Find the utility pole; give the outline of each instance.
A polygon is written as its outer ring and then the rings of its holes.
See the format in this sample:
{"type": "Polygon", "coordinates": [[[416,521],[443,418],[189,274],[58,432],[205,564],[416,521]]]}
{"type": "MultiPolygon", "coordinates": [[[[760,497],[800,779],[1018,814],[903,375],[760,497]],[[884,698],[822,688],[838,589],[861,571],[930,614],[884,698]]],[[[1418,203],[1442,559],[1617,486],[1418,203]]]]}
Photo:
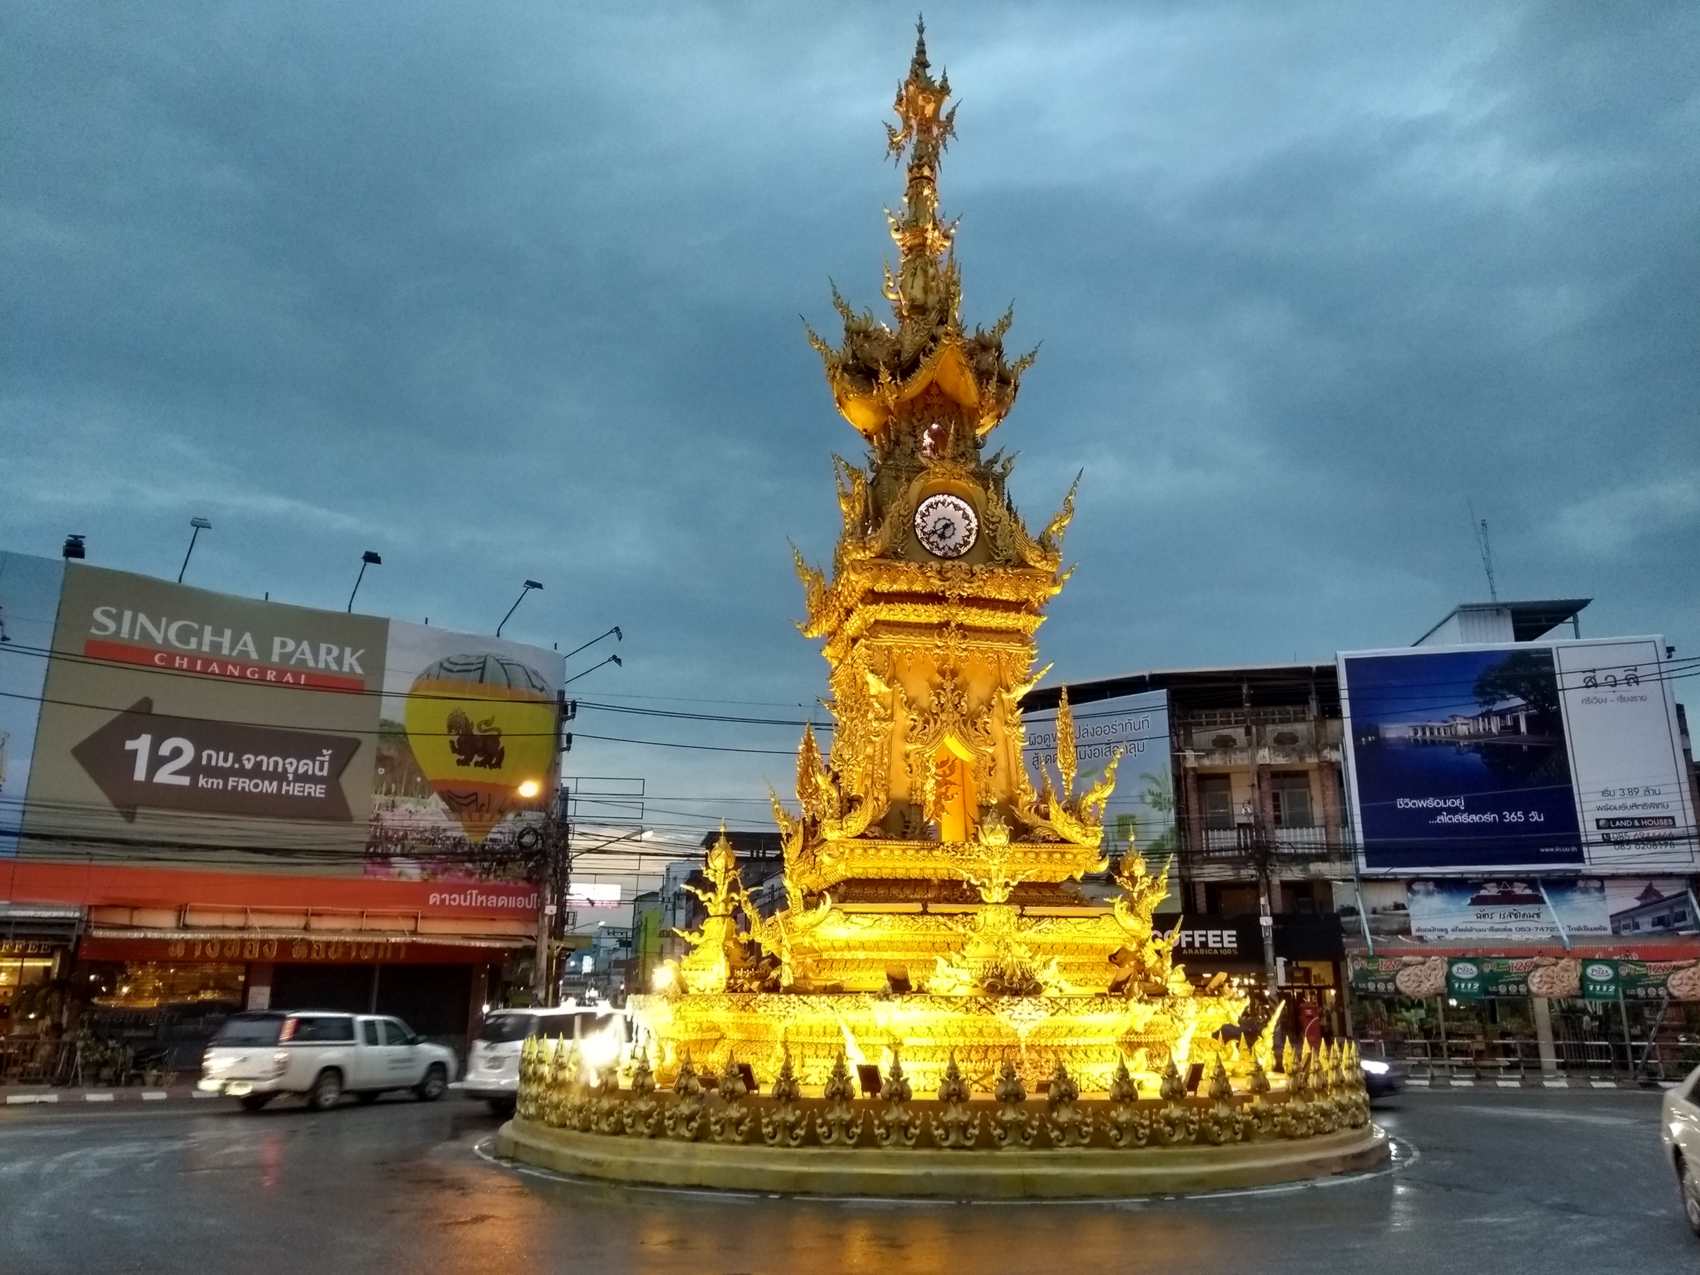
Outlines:
{"type": "Polygon", "coordinates": [[[1246,719],[1250,766],[1251,802],[1250,854],[1257,875],[1259,894],[1259,923],[1269,993],[1274,996],[1278,983],[1278,971],[1273,939],[1273,920],[1271,902],[1271,853],[1261,794],[1259,755],[1261,739],[1258,723],[1254,720],[1248,681],[1242,684],[1242,699],[1246,719]]]}
{"type": "Polygon", "coordinates": [[[556,717],[557,755],[554,763],[556,787],[545,810],[539,833],[539,911],[534,953],[533,1002],[545,1008],[554,1002],[556,985],[552,977],[553,953],[567,890],[562,876],[570,877],[570,842],[571,828],[566,796],[561,783],[561,754],[570,747],[570,737],[564,734],[565,723],[575,714],[563,688],[556,694],[556,717]]]}

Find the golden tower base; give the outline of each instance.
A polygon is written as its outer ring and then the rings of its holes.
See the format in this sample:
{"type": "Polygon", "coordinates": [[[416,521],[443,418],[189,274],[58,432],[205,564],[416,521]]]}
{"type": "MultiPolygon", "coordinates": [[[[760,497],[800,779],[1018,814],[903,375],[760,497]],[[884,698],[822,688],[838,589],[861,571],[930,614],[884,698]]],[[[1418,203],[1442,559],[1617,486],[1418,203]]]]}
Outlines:
{"type": "Polygon", "coordinates": [[[950,1150],[798,1148],[604,1137],[515,1119],[502,1127],[496,1141],[497,1154],[572,1176],[643,1186],[726,1189],[786,1194],[944,1200],[1101,1199],[1188,1194],[1277,1184],[1373,1170],[1387,1163],[1390,1149],[1386,1135],[1374,1125],[1296,1141],[1257,1142],[1225,1146],[1136,1149],[1003,1149],[990,1156],[950,1150]]]}

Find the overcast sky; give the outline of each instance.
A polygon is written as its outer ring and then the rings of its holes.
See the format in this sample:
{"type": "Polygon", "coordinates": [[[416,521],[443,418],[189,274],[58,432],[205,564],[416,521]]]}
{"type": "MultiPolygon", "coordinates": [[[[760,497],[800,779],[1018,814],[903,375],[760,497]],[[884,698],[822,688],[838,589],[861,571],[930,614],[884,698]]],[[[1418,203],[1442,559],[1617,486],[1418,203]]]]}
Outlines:
{"type": "MultiPolygon", "coordinates": [[[[830,332],[829,275],[856,303],[878,305],[886,205],[902,197],[880,130],[913,45],[911,5],[433,4],[9,5],[5,22],[0,252],[11,319],[0,347],[0,546],[53,555],[65,531],[86,532],[92,563],[174,575],[194,513],[211,517],[188,578],[205,587],[341,608],[364,548],[384,555],[361,589],[364,610],[489,632],[528,576],[542,581],[506,634],[567,648],[619,623],[625,660],[574,686],[587,700],[798,718],[824,689],[824,664],[792,625],[802,610],[786,537],[826,559],[838,525],[828,453],[857,454],[855,434],[836,416],[798,314],[830,332]]],[[[1069,552],[1082,566],[1039,636],[1060,677],[1080,679],[1151,667],[1331,658],[1336,649],[1408,644],[1458,602],[1487,594],[1465,503],[1490,520],[1502,597],[1592,596],[1584,636],[1655,632],[1700,656],[1700,365],[1695,358],[1700,275],[1700,10],[1693,5],[1273,4],[929,6],[929,47],[963,102],[940,184],[947,214],[959,214],[966,317],[988,323],[1014,298],[1013,348],[1044,347],[997,442],[1022,452],[1013,484],[1031,523],[1049,517],[1076,468],[1086,472],[1069,552]]],[[[720,814],[759,828],[764,779],[789,788],[788,759],[604,744],[590,734],[789,751],[796,730],[585,713],[569,764],[577,773],[646,779],[651,822],[694,830],[720,814]]]]}

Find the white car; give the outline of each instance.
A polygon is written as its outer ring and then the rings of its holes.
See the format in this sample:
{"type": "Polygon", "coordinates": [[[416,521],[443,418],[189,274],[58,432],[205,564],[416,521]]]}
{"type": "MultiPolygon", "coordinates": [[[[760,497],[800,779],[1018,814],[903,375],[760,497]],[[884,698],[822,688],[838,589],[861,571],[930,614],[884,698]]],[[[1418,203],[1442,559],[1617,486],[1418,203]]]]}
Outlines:
{"type": "Polygon", "coordinates": [[[586,1060],[598,1067],[626,1059],[634,1039],[634,1021],[624,1010],[569,1005],[560,1007],[503,1009],[489,1012],[470,1050],[465,1078],[452,1086],[466,1096],[486,1101],[497,1115],[511,1115],[516,1101],[520,1055],[525,1040],[531,1037],[577,1041],[586,1060]]]}
{"type": "Polygon", "coordinates": [[[400,1020],[389,1017],[319,1011],[241,1012],[227,1019],[205,1052],[198,1090],[235,1097],[246,1110],[257,1111],[281,1095],[301,1095],[314,1110],[334,1108],[346,1092],[367,1103],[386,1091],[411,1090],[422,1102],[439,1099],[456,1075],[456,1057],[451,1049],[422,1040],[400,1020]]]}
{"type": "Polygon", "coordinates": [[[1669,1162],[1677,1177],[1686,1219],[1696,1234],[1700,1236],[1700,1104],[1696,1104],[1700,1096],[1700,1067],[1674,1088],[1667,1091],[1663,1099],[1661,1117],[1661,1138],[1669,1162]]]}

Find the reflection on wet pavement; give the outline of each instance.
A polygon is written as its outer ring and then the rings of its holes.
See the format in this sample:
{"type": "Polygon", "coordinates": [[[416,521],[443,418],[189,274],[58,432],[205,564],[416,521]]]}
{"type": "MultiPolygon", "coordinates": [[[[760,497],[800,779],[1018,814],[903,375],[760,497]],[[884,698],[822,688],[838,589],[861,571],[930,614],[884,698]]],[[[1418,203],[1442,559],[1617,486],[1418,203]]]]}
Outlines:
{"type": "Polygon", "coordinates": [[[488,1275],[515,1269],[669,1272],[846,1271],[929,1275],[981,1270],[1292,1271],[1397,1269],[1402,1273],[1550,1270],[1552,1253],[1563,1252],[1572,1270],[1678,1270],[1697,1257],[1656,1152],[1656,1099],[1648,1095],[1525,1093],[1485,1101],[1415,1094],[1376,1117],[1418,1157],[1394,1173],[1295,1191],[1250,1192],[1205,1199],[1066,1205],[912,1205],[625,1189],[517,1171],[480,1156],[497,1124],[480,1105],[391,1101],[319,1115],[285,1107],[252,1114],[224,1110],[0,1119],[0,1269],[20,1275],[67,1270],[292,1272],[307,1269],[488,1275]]]}

